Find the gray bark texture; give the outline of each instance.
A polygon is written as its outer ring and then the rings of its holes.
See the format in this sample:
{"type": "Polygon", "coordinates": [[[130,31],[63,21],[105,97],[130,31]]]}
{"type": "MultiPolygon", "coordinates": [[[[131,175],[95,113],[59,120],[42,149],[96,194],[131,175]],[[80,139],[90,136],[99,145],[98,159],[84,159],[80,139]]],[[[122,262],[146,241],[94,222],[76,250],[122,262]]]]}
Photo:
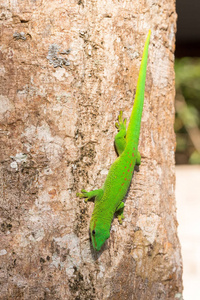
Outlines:
{"type": "Polygon", "coordinates": [[[0,299],[108,299],[113,300],[118,299],[182,299],[182,264],[177,229],[175,198],[175,172],[174,163],[175,137],[173,128],[174,118],[174,48],[176,25],[175,0],[122,1],[114,0],[47,0],[0,0],[0,111],[1,139],[0,162],[1,171],[0,182],[0,226],[1,230],[0,253],[0,299]],[[139,147],[142,159],[139,171],[135,173],[125,201],[124,220],[123,225],[119,225],[116,217],[112,223],[111,236],[99,253],[95,253],[91,246],[88,229],[93,203],[86,204],[75,196],[82,188],[89,190],[101,187],[112,163],[116,158],[113,142],[116,129],[114,125],[120,110],[124,110],[124,117],[130,118],[144,44],[149,28],[152,32],[150,44],[144,106],[139,147]]]}

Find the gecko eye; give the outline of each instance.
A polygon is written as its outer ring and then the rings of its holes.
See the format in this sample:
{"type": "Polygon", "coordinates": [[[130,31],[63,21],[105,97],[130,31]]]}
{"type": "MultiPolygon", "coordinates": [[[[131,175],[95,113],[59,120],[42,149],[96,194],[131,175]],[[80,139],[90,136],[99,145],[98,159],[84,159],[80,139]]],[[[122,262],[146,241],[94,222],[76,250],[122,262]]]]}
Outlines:
{"type": "Polygon", "coordinates": [[[95,230],[92,230],[92,235],[95,235],[95,230]]]}

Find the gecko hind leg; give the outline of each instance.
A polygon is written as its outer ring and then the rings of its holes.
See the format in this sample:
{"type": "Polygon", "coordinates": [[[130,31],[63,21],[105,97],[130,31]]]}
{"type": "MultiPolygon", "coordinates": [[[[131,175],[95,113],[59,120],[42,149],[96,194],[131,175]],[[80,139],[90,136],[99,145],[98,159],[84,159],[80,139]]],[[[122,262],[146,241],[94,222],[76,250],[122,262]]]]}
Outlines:
{"type": "Polygon", "coordinates": [[[136,165],[140,165],[141,163],[141,155],[139,151],[137,152],[136,161],[136,165]]]}
{"type": "Polygon", "coordinates": [[[126,119],[123,120],[122,116],[123,112],[121,110],[118,117],[118,122],[114,124],[118,130],[118,132],[115,137],[115,145],[118,155],[121,155],[124,150],[126,146],[126,119]]]}
{"type": "Polygon", "coordinates": [[[119,223],[122,224],[122,220],[124,219],[123,210],[124,212],[124,202],[121,202],[118,206],[116,210],[117,215],[119,223]]]}
{"type": "Polygon", "coordinates": [[[95,198],[96,201],[97,199],[97,201],[101,199],[103,194],[103,189],[99,189],[88,192],[85,190],[83,189],[82,188],[81,193],[77,193],[77,195],[76,193],[77,197],[81,198],[85,198],[84,201],[87,202],[93,198],[95,198]]]}

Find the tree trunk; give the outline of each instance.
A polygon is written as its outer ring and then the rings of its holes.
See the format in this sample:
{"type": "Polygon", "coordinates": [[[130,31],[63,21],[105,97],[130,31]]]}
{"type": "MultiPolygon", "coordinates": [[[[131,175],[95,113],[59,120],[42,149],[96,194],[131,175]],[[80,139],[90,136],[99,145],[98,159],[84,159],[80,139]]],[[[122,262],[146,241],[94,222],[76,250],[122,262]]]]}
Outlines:
{"type": "Polygon", "coordinates": [[[1,26],[0,67],[1,84],[0,101],[1,143],[1,282],[0,299],[9,299],[182,299],[182,270],[180,246],[177,236],[176,208],[174,195],[175,183],[174,161],[175,137],[173,128],[174,118],[174,42],[176,26],[175,0],[161,1],[104,1],[100,0],[48,1],[36,0],[14,1],[2,0],[0,7],[0,22],[1,26]],[[116,130],[114,125],[120,110],[124,110],[124,116],[129,119],[132,109],[140,63],[145,40],[149,29],[152,29],[149,53],[144,106],[139,147],[142,159],[139,171],[135,173],[125,201],[124,220],[121,227],[115,218],[112,224],[110,237],[102,251],[95,253],[91,246],[88,230],[93,203],[86,204],[75,196],[82,188],[90,190],[101,187],[112,163],[116,158],[113,142],[116,130]]]}

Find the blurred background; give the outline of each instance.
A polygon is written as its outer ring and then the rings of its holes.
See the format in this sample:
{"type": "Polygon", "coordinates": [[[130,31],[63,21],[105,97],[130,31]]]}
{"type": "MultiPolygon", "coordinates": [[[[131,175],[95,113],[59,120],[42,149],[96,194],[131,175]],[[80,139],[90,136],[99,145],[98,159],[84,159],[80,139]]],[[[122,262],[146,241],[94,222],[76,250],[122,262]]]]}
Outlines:
{"type": "Polygon", "coordinates": [[[175,128],[177,141],[176,158],[176,164],[200,164],[200,124],[199,120],[200,112],[200,0],[177,0],[177,8],[178,20],[176,42],[176,50],[175,55],[176,59],[175,63],[176,81],[176,111],[175,128]]]}
{"type": "Polygon", "coordinates": [[[175,104],[176,108],[175,125],[176,138],[177,144],[175,157],[176,161],[176,189],[177,213],[179,225],[178,230],[180,240],[182,248],[183,266],[183,279],[184,289],[183,296],[184,300],[200,300],[200,291],[199,287],[200,283],[200,0],[176,0],[176,5],[178,17],[175,58],[176,88],[176,99],[175,104]]]}

